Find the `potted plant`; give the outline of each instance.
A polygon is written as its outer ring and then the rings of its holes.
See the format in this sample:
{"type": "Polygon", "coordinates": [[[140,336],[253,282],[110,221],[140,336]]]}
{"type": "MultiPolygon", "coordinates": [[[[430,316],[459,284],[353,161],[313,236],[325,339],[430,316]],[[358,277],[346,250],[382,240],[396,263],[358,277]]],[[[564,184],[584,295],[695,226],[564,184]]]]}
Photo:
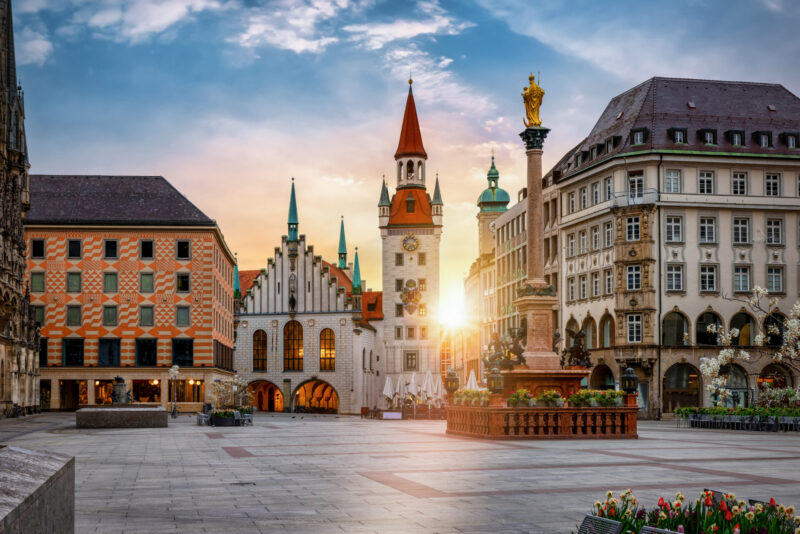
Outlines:
{"type": "Polygon", "coordinates": [[[564,401],[562,397],[560,392],[553,390],[548,390],[540,394],[537,398],[536,401],[549,407],[560,407],[564,405],[564,401]]]}
{"type": "Polygon", "coordinates": [[[234,414],[232,410],[216,410],[211,412],[211,422],[212,426],[218,426],[222,427],[227,426],[234,426],[234,414]]]}

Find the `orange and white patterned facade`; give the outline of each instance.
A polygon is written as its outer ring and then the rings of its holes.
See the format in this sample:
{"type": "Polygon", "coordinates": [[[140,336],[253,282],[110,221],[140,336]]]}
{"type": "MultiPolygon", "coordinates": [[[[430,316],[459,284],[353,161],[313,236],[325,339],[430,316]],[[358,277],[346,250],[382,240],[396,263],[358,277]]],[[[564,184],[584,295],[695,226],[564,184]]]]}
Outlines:
{"type": "Polygon", "coordinates": [[[233,362],[233,284],[234,260],[217,225],[204,226],[91,226],[79,224],[26,224],[25,231],[28,252],[27,271],[34,314],[41,325],[41,388],[43,409],[73,409],[81,405],[110,403],[111,383],[117,375],[124,379],[134,402],[156,402],[167,407],[172,395],[168,372],[173,363],[181,368],[175,389],[179,410],[195,410],[204,402],[213,402],[212,380],[231,377],[233,362]]]}

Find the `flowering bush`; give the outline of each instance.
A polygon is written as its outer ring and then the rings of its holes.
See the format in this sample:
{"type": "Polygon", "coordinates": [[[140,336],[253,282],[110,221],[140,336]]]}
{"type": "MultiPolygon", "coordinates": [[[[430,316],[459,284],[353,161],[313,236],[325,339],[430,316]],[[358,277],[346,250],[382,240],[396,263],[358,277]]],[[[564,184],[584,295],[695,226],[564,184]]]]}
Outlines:
{"type": "Polygon", "coordinates": [[[539,396],[536,397],[536,401],[543,404],[552,406],[563,405],[563,399],[560,392],[553,390],[543,391],[539,396]]]}
{"type": "Polygon", "coordinates": [[[481,405],[489,403],[489,392],[481,390],[474,390],[462,388],[456,391],[453,395],[452,399],[454,404],[470,405],[477,404],[481,405]]]}
{"type": "Polygon", "coordinates": [[[737,500],[733,493],[717,495],[710,491],[705,491],[692,503],[686,503],[686,499],[680,492],[676,493],[674,500],[659,499],[657,506],[650,510],[640,506],[630,489],[621,493],[617,499],[611,491],[607,492],[605,502],[596,501],[593,508],[593,515],[620,521],[623,525],[622,532],[629,534],[638,534],[645,525],[687,534],[800,534],[800,517],[794,517],[795,510],[793,506],[778,505],[773,498],[766,504],[748,505],[745,501],[737,500]]]}
{"type": "Polygon", "coordinates": [[[521,388],[514,391],[512,391],[508,399],[508,404],[511,406],[528,406],[533,397],[532,397],[527,389],[521,388]]]}
{"type": "Polygon", "coordinates": [[[773,388],[770,384],[765,384],[759,393],[758,404],[760,406],[771,408],[788,407],[796,405],[799,396],[796,390],[792,388],[773,388]]]}
{"type": "Polygon", "coordinates": [[[614,390],[595,390],[583,389],[574,393],[567,399],[570,405],[575,407],[586,406],[615,406],[621,404],[622,400],[622,394],[614,390]]]}

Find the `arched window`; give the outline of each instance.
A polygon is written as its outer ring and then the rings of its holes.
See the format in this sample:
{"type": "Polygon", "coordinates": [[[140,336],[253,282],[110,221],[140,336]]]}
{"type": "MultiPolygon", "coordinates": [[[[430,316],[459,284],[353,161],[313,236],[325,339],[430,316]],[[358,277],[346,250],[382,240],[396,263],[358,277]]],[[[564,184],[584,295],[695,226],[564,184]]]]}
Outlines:
{"type": "Polygon", "coordinates": [[[715,325],[717,329],[721,328],[722,323],[719,317],[713,312],[708,311],[701,314],[696,321],[696,337],[695,341],[697,345],[701,345],[714,346],[718,345],[717,333],[708,331],[709,326],[715,325]]]}
{"type": "Polygon", "coordinates": [[[765,338],[764,345],[771,347],[780,347],[783,345],[784,335],[784,328],[785,316],[777,312],[775,312],[764,319],[764,332],[765,338]]]}
{"type": "Polygon", "coordinates": [[[753,319],[748,313],[740,312],[731,319],[730,328],[731,330],[736,329],[738,330],[738,336],[732,337],[731,341],[732,345],[741,346],[749,346],[753,344],[755,327],[753,319]]]}
{"type": "Polygon", "coordinates": [[[688,333],[688,323],[686,319],[682,314],[673,311],[667,314],[662,321],[662,346],[685,346],[684,335],[688,333]]]}
{"type": "Polygon", "coordinates": [[[414,178],[414,162],[412,161],[408,161],[406,165],[407,166],[406,171],[406,179],[411,182],[414,178]]]}
{"type": "Polygon", "coordinates": [[[603,348],[607,348],[613,346],[614,324],[613,319],[610,315],[606,315],[601,319],[600,326],[600,341],[599,346],[603,348]]]}
{"type": "Polygon", "coordinates": [[[284,326],[283,333],[284,369],[284,371],[303,371],[303,329],[301,324],[296,321],[290,321],[284,326]]]}
{"type": "Polygon", "coordinates": [[[700,406],[702,385],[700,379],[700,374],[698,370],[689,364],[683,363],[677,363],[670,367],[666,372],[663,378],[662,393],[663,397],[662,401],[663,413],[672,413],[675,408],[683,406],[700,406]]]}
{"type": "Polygon", "coordinates": [[[397,178],[398,182],[401,180],[402,176],[402,169],[403,165],[402,162],[398,162],[397,178]]]}
{"type": "Polygon", "coordinates": [[[335,371],[335,335],[332,329],[326,328],[321,331],[320,336],[320,371],[335,371]]]}
{"type": "Polygon", "coordinates": [[[712,395],[712,401],[730,407],[743,407],[747,406],[750,393],[748,386],[748,380],[747,375],[743,368],[735,364],[729,364],[721,367],[719,373],[720,376],[726,379],[726,389],[730,392],[730,396],[723,401],[716,395],[712,395]]]}
{"type": "Polygon", "coordinates": [[[365,348],[362,348],[362,370],[366,370],[366,352],[365,348]]]}
{"type": "Polygon", "coordinates": [[[253,346],[252,350],[253,362],[253,371],[267,371],[267,335],[265,331],[258,329],[253,335],[253,346]]]}
{"type": "Polygon", "coordinates": [[[584,322],[583,329],[585,333],[585,349],[592,349],[597,347],[596,338],[596,326],[595,322],[593,318],[587,318],[584,322]]]}
{"type": "Polygon", "coordinates": [[[762,369],[757,381],[759,387],[770,386],[774,388],[784,388],[793,387],[793,382],[791,373],[782,364],[771,363],[762,369]]]}

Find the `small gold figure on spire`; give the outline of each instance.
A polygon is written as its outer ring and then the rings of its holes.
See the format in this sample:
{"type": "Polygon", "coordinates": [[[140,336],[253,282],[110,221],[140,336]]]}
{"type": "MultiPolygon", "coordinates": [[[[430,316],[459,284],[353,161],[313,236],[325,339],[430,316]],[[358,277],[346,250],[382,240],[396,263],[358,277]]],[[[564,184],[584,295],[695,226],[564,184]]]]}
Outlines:
{"type": "Polygon", "coordinates": [[[529,77],[529,86],[523,88],[522,95],[526,110],[526,116],[523,120],[525,126],[529,128],[537,126],[541,126],[542,122],[539,116],[539,111],[545,92],[535,81],[532,72],[529,77]]]}

